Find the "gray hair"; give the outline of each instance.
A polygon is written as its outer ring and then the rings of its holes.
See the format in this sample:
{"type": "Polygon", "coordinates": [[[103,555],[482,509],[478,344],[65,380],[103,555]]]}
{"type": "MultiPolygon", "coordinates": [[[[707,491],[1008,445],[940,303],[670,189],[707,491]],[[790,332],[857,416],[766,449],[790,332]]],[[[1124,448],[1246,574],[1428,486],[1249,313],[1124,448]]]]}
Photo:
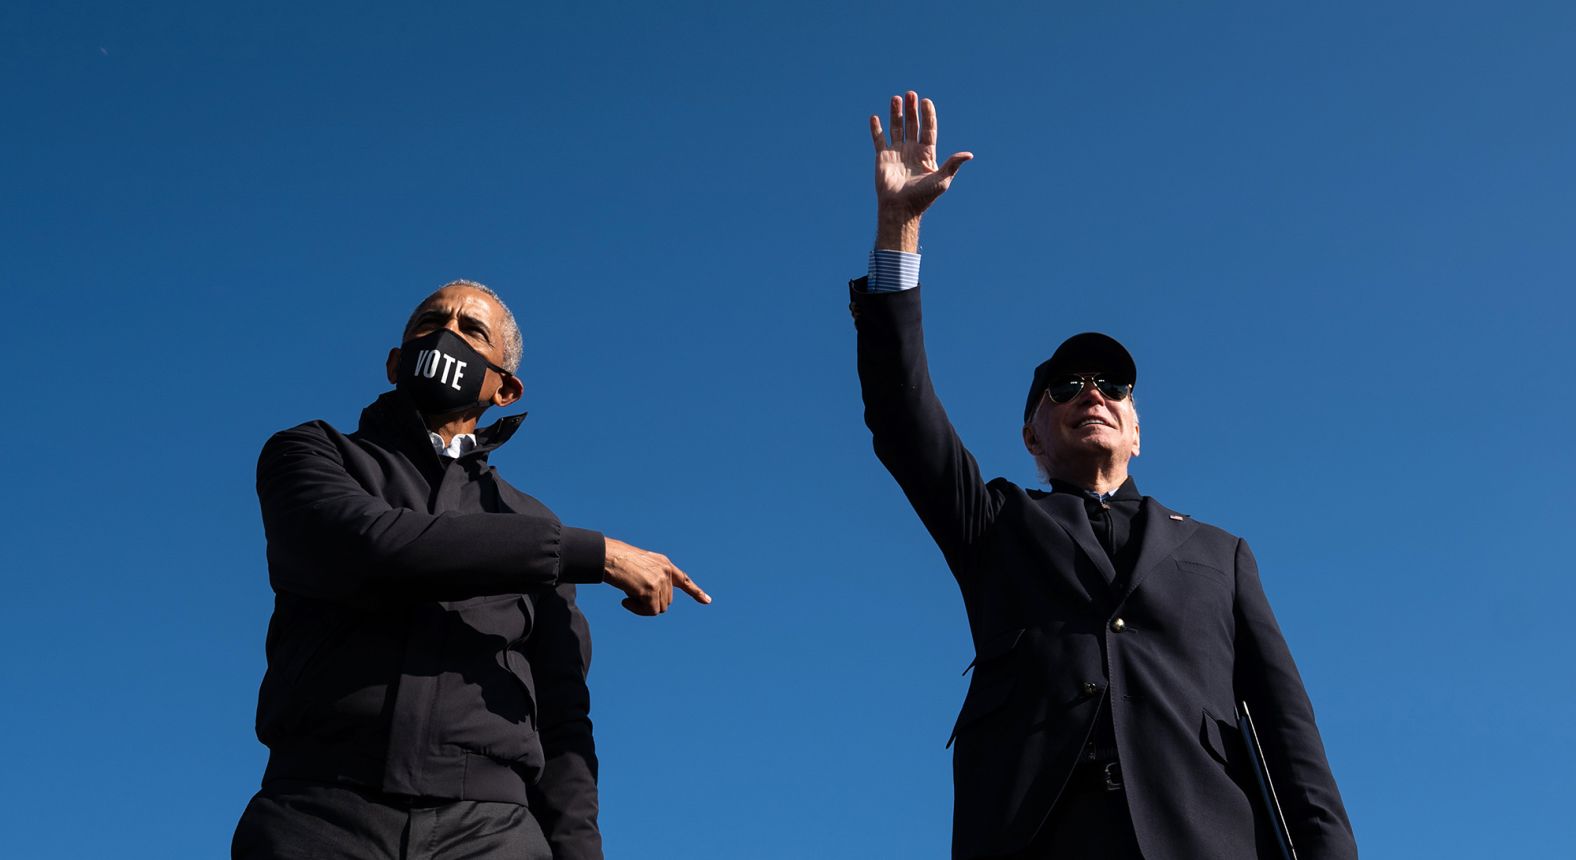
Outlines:
{"type": "Polygon", "coordinates": [[[483,293],[495,302],[503,312],[503,327],[502,336],[504,349],[502,366],[512,373],[517,372],[523,353],[523,337],[512,312],[496,291],[479,282],[466,279],[457,279],[445,283],[424,298],[418,304],[408,319],[404,330],[407,334],[414,325],[421,310],[431,299],[444,289],[457,286],[474,289],[483,293]]]}

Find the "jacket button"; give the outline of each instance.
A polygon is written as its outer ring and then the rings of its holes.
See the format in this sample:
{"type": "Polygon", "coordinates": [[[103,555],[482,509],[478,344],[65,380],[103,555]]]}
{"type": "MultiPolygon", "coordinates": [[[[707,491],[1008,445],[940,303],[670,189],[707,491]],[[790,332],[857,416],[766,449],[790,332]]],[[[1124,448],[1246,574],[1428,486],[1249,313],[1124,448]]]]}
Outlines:
{"type": "Polygon", "coordinates": [[[1084,682],[1082,685],[1082,692],[1085,697],[1091,698],[1097,695],[1099,691],[1099,685],[1093,682],[1084,682]]]}
{"type": "Polygon", "coordinates": [[[1125,621],[1119,617],[1114,620],[1111,624],[1111,628],[1114,632],[1121,633],[1126,629],[1125,621]]]}

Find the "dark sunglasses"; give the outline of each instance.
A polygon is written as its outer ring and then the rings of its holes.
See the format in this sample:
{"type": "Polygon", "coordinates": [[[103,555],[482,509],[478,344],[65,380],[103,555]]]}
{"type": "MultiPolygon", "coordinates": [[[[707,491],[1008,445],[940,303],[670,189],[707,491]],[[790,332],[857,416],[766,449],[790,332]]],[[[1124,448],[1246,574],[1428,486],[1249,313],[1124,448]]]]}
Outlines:
{"type": "Polygon", "coordinates": [[[1075,375],[1050,381],[1045,388],[1046,395],[1054,404],[1065,404],[1078,396],[1091,384],[1098,389],[1105,398],[1112,401],[1120,401],[1129,397],[1133,388],[1132,383],[1118,383],[1105,378],[1091,375],[1075,375]]]}

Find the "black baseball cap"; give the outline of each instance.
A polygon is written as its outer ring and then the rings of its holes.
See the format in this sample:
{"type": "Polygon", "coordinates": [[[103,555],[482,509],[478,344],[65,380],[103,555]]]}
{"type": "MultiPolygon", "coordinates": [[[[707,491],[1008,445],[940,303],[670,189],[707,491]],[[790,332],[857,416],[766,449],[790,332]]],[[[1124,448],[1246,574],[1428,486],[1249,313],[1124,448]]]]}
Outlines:
{"type": "Polygon", "coordinates": [[[1129,352],[1114,338],[1098,332],[1085,332],[1069,337],[1055,351],[1051,357],[1036,367],[1024,410],[1024,422],[1028,422],[1044,390],[1053,379],[1077,373],[1098,373],[1115,382],[1136,384],[1136,366],[1129,352]]]}

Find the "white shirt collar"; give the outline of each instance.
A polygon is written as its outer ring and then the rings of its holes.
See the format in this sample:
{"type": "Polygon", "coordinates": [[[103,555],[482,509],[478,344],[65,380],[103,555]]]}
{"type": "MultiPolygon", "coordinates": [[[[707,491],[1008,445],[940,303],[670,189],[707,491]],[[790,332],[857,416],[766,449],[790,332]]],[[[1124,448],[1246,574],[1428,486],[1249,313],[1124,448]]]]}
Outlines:
{"type": "Polygon", "coordinates": [[[477,440],[475,434],[458,434],[454,436],[449,444],[445,446],[441,437],[438,433],[429,431],[430,439],[436,453],[441,457],[456,459],[476,448],[477,440]]]}

